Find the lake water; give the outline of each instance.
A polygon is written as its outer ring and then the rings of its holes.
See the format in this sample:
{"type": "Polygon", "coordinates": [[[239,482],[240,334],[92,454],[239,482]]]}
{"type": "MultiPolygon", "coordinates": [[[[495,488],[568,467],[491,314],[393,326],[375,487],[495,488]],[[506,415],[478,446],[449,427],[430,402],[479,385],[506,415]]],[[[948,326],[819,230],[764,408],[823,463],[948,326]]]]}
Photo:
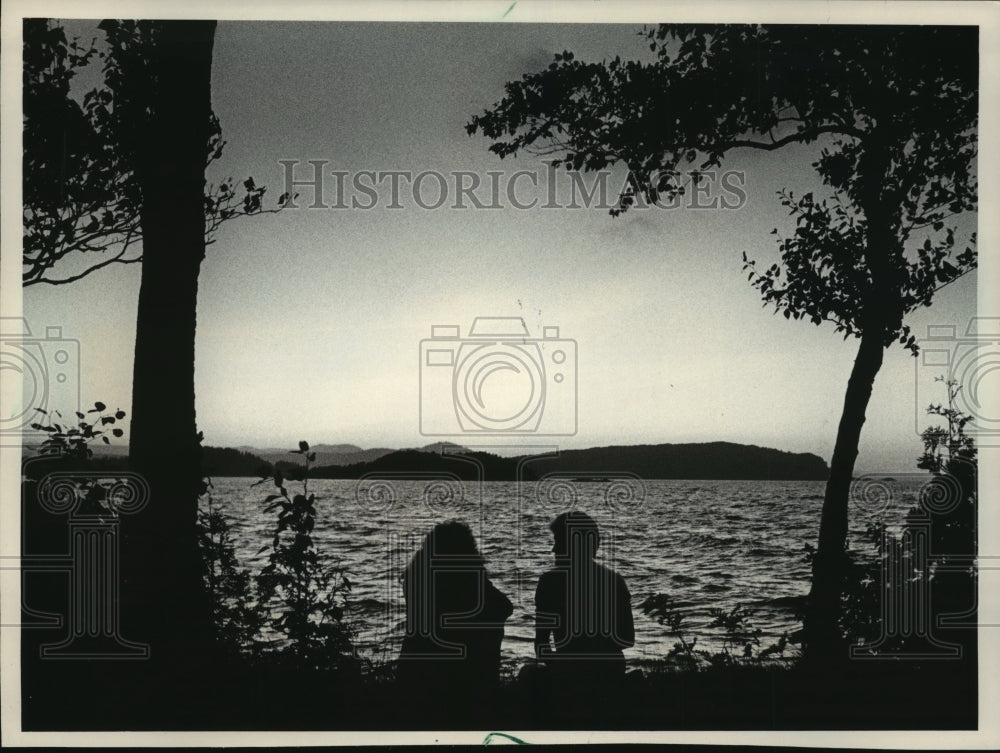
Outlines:
{"type": "MultiPolygon", "coordinates": [[[[313,480],[308,489],[317,495],[318,520],[313,540],[326,558],[340,561],[352,583],[352,615],[360,623],[359,649],[378,662],[397,657],[403,629],[404,603],[399,576],[423,536],[435,523],[452,518],[466,522],[477,536],[492,580],[514,602],[514,613],[507,622],[503,650],[507,669],[533,656],[533,597],[538,575],[551,565],[552,537],[547,525],[556,514],[574,508],[588,512],[599,524],[602,536],[599,558],[624,576],[631,592],[636,628],[636,646],[625,653],[632,664],[664,656],[675,641],[655,620],[642,614],[639,605],[650,593],[667,593],[686,614],[687,638],[698,636],[700,646],[720,648],[720,632],[707,629],[710,609],[743,605],[757,610],[753,623],[763,630],[763,646],[799,627],[789,597],[803,597],[809,590],[809,567],[803,556],[805,543],[816,544],[824,486],[822,481],[723,481],[643,480],[624,476],[585,482],[569,478],[530,482],[462,482],[449,479],[313,480]]],[[[265,564],[267,553],[257,554],[273,527],[273,514],[263,514],[263,498],[273,490],[269,483],[251,488],[251,478],[214,479],[212,504],[230,520],[237,557],[254,574],[265,564]]],[[[920,480],[901,480],[884,519],[895,528],[915,499],[920,480]]],[[[851,505],[851,542],[854,548],[871,551],[863,530],[875,506],[851,505]]]]}

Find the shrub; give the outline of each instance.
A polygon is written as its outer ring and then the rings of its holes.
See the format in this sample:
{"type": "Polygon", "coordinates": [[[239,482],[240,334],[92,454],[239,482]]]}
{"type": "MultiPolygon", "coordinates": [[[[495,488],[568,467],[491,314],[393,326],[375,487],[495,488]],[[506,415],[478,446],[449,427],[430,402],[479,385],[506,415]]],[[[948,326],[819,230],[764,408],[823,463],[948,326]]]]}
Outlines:
{"type": "Polygon", "coordinates": [[[45,432],[45,438],[37,449],[38,455],[59,463],[59,470],[81,473],[73,479],[75,494],[81,502],[74,512],[78,515],[95,515],[111,518],[118,516],[108,497],[108,490],[102,483],[101,478],[93,473],[95,463],[90,443],[98,439],[109,445],[108,432],[119,439],[125,432],[113,424],[127,416],[125,411],[108,412],[105,404],[99,401],[86,413],[75,411],[75,421],[66,422],[59,411],[48,412],[40,408],[35,410],[44,417],[30,426],[33,430],[45,432]]]}
{"type": "Polygon", "coordinates": [[[353,646],[354,628],[346,618],[351,584],[339,563],[328,564],[323,561],[312,539],[316,520],[315,495],[308,491],[309,469],[315,455],[304,440],[293,453],[305,455],[306,464],[297,474],[302,486],[301,494],[289,494],[285,478],[280,470],[256,483],[272,481],[275,491],[264,499],[265,512],[277,513],[272,541],[259,551],[271,550],[268,562],[256,578],[261,607],[267,614],[267,624],[277,635],[274,650],[282,661],[299,668],[313,670],[358,670],[360,661],[353,646]]]}
{"type": "Polygon", "coordinates": [[[953,616],[966,626],[976,624],[976,560],[977,449],[974,440],[964,429],[972,418],[954,407],[960,388],[956,381],[938,378],[946,387],[948,405],[930,405],[927,413],[945,418],[946,426],[930,426],[922,434],[924,449],[917,466],[931,473],[921,490],[918,505],[909,508],[899,535],[892,535],[881,517],[868,524],[867,535],[874,549],[874,557],[853,556],[844,592],[841,626],[844,637],[857,646],[866,647],[872,654],[897,655],[939,651],[941,642],[957,643],[974,650],[975,636],[962,632],[948,634],[945,617],[953,616]],[[926,608],[926,615],[907,614],[912,624],[906,629],[889,629],[884,618],[887,602],[905,609],[926,608]],[[929,600],[915,598],[916,591],[929,596],[929,600]],[[915,620],[924,626],[914,630],[915,620]]]}
{"type": "Polygon", "coordinates": [[[223,650],[232,657],[259,659],[262,647],[260,634],[266,618],[264,611],[256,598],[250,573],[239,565],[230,536],[230,526],[224,514],[212,506],[211,479],[206,479],[203,492],[199,500],[198,525],[199,544],[203,560],[205,585],[212,598],[213,618],[217,638],[223,650]]]}
{"type": "Polygon", "coordinates": [[[711,629],[722,629],[722,651],[711,652],[697,647],[697,636],[689,641],[686,636],[684,623],[686,615],[676,608],[668,595],[657,593],[646,598],[640,606],[643,613],[654,618],[667,629],[668,634],[675,636],[679,639],[667,654],[667,661],[683,670],[695,670],[727,666],[763,666],[775,664],[787,664],[795,659],[785,654],[789,647],[788,635],[784,635],[774,644],[761,648],[761,630],[752,624],[754,610],[738,605],[727,611],[719,608],[710,609],[711,621],[707,626],[711,629]]]}

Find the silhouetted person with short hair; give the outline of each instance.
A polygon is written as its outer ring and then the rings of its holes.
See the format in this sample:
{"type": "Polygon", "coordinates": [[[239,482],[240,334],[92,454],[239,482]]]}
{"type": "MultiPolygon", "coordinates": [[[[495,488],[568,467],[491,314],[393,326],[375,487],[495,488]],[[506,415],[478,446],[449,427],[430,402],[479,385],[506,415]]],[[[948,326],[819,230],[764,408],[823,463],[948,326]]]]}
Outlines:
{"type": "Polygon", "coordinates": [[[505,621],[514,611],[510,600],[495,587],[487,576],[484,559],[479,552],[472,532],[463,522],[449,521],[435,526],[429,533],[405,570],[402,578],[406,603],[406,626],[397,671],[399,687],[419,704],[444,702],[473,705],[486,700],[498,684],[501,646],[505,621]]]}
{"type": "Polygon", "coordinates": [[[574,511],[558,515],[550,525],[554,538],[555,567],[543,573],[539,580],[535,595],[536,617],[535,649],[537,658],[547,665],[554,689],[568,691],[612,685],[620,681],[625,673],[624,648],[634,645],[634,625],[628,588],[620,575],[594,560],[600,541],[598,527],[595,521],[583,512],[574,511]]]}

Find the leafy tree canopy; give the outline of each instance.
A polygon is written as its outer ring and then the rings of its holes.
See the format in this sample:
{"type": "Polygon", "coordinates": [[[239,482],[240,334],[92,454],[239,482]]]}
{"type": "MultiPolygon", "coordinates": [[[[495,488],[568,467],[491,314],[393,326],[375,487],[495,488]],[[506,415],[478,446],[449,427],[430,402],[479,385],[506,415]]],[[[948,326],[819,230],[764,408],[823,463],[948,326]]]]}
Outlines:
{"type": "Polygon", "coordinates": [[[585,64],[569,52],[558,53],[548,68],[507,84],[504,99],[466,125],[470,135],[479,132],[493,140],[490,150],[502,158],[522,151],[554,157],[556,166],[594,171],[619,163],[628,166],[631,176],[611,214],[621,214],[636,202],[684,193],[684,173],[696,179],[736,149],[775,151],[789,144],[818,142],[819,156],[813,165],[830,196],[782,194],[781,200],[796,221],[794,234],[779,241],[783,264],[761,270],[744,255],[745,269],[766,302],[790,317],[832,322],[845,336],[861,334],[868,325],[883,333],[886,345],[897,338],[915,352],[916,344],[902,320],[906,312],[931,302],[934,292],[976,266],[975,235],[961,252],[948,218],[976,207],[978,45],[975,27],[664,25],[643,31],[653,55],[651,62],[614,60],[585,64]]]}
{"type": "MultiPolygon", "coordinates": [[[[99,24],[106,37],[103,46],[68,39],[62,26],[45,18],[24,20],[23,95],[24,124],[23,141],[23,284],[65,284],[111,264],[140,262],[142,257],[135,247],[141,240],[140,210],[142,203],[139,174],[143,164],[143,135],[156,112],[155,77],[148,57],[159,31],[156,22],[108,20],[99,24]],[[72,80],[96,58],[103,62],[104,83],[78,98],[71,95],[72,80]],[[77,274],[52,274],[68,256],[79,260],[78,254],[102,257],[77,274]]],[[[247,178],[241,186],[230,178],[205,189],[206,241],[211,244],[218,226],[231,218],[269,211],[263,208],[264,187],[247,178]]],[[[225,145],[218,120],[213,115],[206,150],[206,165],[220,159],[225,145]]],[[[289,196],[281,196],[277,206],[283,207],[289,196]]]]}

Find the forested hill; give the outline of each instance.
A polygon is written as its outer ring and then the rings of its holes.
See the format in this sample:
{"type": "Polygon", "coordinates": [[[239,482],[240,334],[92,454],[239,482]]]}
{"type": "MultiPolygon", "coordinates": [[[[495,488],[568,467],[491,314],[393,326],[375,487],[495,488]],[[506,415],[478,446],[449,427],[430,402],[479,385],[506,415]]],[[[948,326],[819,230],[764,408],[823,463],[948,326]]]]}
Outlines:
{"type": "Polygon", "coordinates": [[[241,449],[212,447],[209,446],[202,448],[202,461],[203,473],[208,477],[245,476],[259,477],[270,474],[273,470],[272,464],[255,454],[241,449]]]}
{"type": "MultiPolygon", "coordinates": [[[[236,449],[206,446],[202,448],[202,469],[205,476],[212,477],[259,477],[273,473],[273,465],[252,453],[236,449]]],[[[94,457],[84,461],[68,459],[57,460],[49,459],[45,461],[37,460],[30,464],[35,467],[34,474],[43,473],[52,467],[52,463],[57,462],[60,470],[75,469],[85,469],[111,472],[128,470],[128,447],[119,445],[111,447],[94,446],[94,457]]],[[[26,448],[23,455],[27,458],[34,458],[37,454],[36,448],[26,448]]]]}
{"type": "MultiPolygon", "coordinates": [[[[599,478],[625,473],[648,479],[826,480],[828,472],[826,461],[816,455],[724,442],[615,446],[563,451],[556,457],[539,456],[503,457],[483,452],[471,452],[452,444],[445,453],[428,448],[390,451],[370,461],[348,464],[318,464],[309,474],[314,478],[355,478],[382,473],[418,477],[439,473],[470,479],[503,480],[531,480],[555,473],[586,478],[599,478]]],[[[258,477],[272,473],[275,466],[254,452],[243,449],[204,447],[203,452],[204,474],[211,477],[241,476],[258,477]]],[[[94,459],[102,468],[126,468],[127,457],[98,457],[94,459]]],[[[294,464],[281,462],[278,467],[287,475],[295,476],[294,464]]]]}
{"type": "Polygon", "coordinates": [[[537,479],[552,473],[569,474],[583,478],[598,478],[626,473],[649,479],[825,480],[829,471],[826,462],[816,455],[722,442],[698,444],[676,444],[617,446],[565,451],[556,457],[528,456],[505,458],[482,452],[445,455],[409,450],[390,453],[372,462],[343,466],[327,466],[314,469],[311,475],[317,478],[355,478],[382,473],[423,475],[429,473],[449,473],[461,478],[495,480],[537,479]]]}
{"type": "Polygon", "coordinates": [[[598,475],[602,473],[627,472],[648,479],[711,479],[826,480],[829,470],[823,458],[807,453],[793,453],[769,448],[725,442],[616,446],[564,451],[557,458],[539,458],[531,461],[531,467],[542,475],[553,472],[598,475]]]}

